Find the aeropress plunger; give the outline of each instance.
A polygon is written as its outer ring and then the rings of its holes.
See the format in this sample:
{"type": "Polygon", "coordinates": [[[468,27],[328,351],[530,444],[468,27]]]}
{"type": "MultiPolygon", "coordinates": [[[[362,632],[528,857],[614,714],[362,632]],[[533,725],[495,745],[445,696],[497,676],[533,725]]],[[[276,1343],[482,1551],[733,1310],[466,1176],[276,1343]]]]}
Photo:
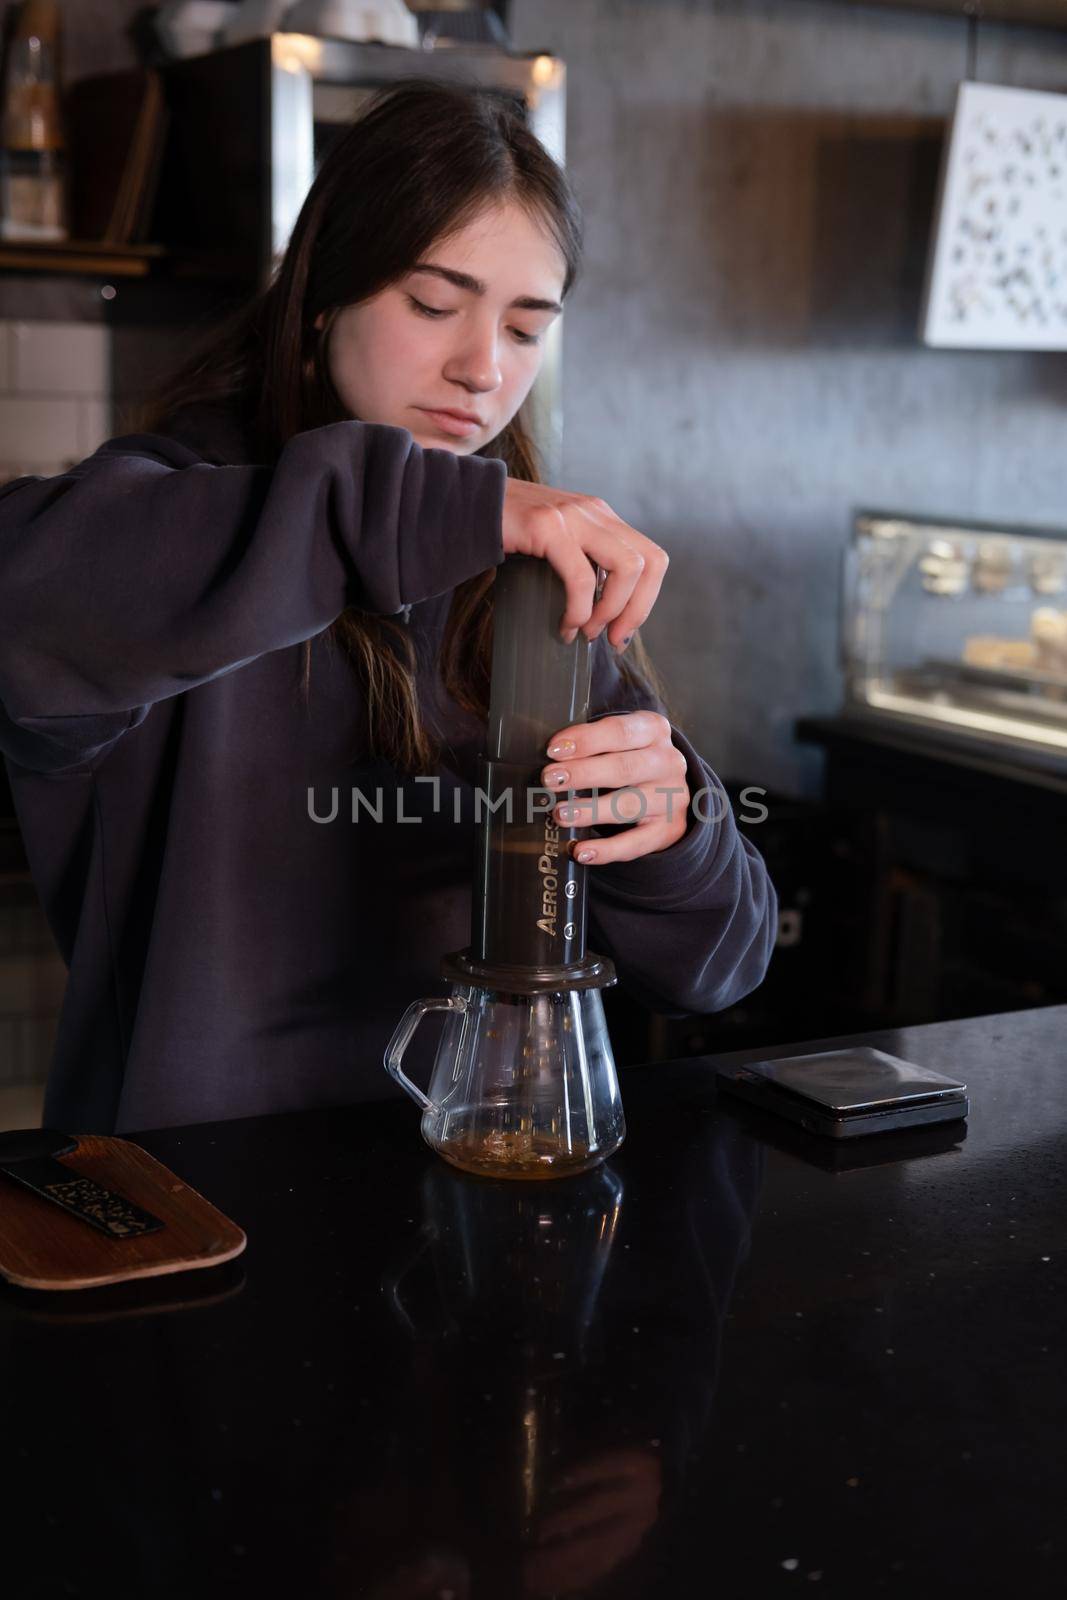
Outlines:
{"type": "Polygon", "coordinates": [[[590,645],[583,632],[566,645],[558,632],[566,601],[564,585],[547,560],[512,555],[498,568],[494,588],[494,632],[487,754],[480,758],[476,811],[477,845],[470,946],[443,957],[440,974],[452,984],[450,995],[414,1001],[406,1010],[385,1052],[385,1068],[422,1108],[422,1137],[447,1161],[468,1171],[500,1178],[550,1178],[587,1170],[619,1147],[625,1135],[625,1122],[600,990],[617,982],[613,962],[585,950],[588,869],[572,859],[567,847],[578,831],[553,821],[552,809],[558,797],[540,783],[549,738],[561,729],[589,718],[590,645]],[[401,1059],[422,1017],[431,1010],[448,1013],[426,1094],[402,1071],[401,1059]]]}

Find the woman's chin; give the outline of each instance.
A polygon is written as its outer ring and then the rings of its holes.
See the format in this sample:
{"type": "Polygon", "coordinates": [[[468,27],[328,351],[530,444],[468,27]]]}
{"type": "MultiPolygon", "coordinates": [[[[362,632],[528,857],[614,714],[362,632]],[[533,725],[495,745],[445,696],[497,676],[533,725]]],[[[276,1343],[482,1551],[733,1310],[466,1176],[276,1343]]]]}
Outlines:
{"type": "Polygon", "coordinates": [[[478,440],[463,440],[430,430],[424,433],[420,430],[413,431],[413,437],[420,447],[446,450],[459,455],[472,454],[478,447],[478,440]]]}

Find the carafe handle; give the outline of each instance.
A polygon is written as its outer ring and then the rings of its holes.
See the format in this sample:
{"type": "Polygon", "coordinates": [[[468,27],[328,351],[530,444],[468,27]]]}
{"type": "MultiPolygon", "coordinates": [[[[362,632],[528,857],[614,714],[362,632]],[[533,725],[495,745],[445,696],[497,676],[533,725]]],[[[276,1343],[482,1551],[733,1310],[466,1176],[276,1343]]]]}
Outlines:
{"type": "Polygon", "coordinates": [[[423,1016],[430,1011],[465,1012],[466,1000],[458,996],[421,998],[411,1003],[401,1019],[385,1052],[384,1063],[388,1073],[424,1111],[437,1113],[440,1108],[402,1071],[401,1060],[423,1016]]]}

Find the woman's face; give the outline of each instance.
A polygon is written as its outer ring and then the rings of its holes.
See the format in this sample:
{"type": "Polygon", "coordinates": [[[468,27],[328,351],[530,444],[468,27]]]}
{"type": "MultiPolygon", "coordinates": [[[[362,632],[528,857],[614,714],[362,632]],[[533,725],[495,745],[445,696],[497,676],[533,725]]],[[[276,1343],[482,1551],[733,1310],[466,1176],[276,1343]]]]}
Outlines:
{"type": "Polygon", "coordinates": [[[332,383],[350,415],[359,420],[406,428],[420,445],[470,455],[493,439],[515,415],[532,385],[543,360],[545,331],[559,313],[566,264],[552,236],[514,202],[485,208],[464,229],[431,247],[413,270],[366,301],[341,308],[328,335],[327,360],[332,383]]]}

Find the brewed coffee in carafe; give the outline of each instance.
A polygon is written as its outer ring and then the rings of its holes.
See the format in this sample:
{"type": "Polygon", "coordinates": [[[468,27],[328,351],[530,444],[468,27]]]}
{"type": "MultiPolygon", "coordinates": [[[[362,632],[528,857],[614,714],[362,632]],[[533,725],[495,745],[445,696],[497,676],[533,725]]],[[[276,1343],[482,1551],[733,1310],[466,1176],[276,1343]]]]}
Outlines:
{"type": "Polygon", "coordinates": [[[582,633],[568,646],[558,634],[565,603],[564,585],[546,560],[513,555],[498,569],[494,587],[494,640],[487,754],[481,759],[476,807],[477,853],[470,946],[442,958],[441,975],[452,984],[449,995],[415,1000],[403,1016],[385,1053],[386,1070],[420,1104],[425,1142],[453,1165],[484,1176],[526,1179],[549,1178],[588,1169],[618,1148],[625,1135],[625,1122],[600,991],[616,982],[613,963],[585,950],[587,868],[572,859],[567,847],[578,831],[555,822],[552,809],[557,798],[539,783],[547,742],[561,728],[588,720],[591,646],[582,633]],[[444,1025],[427,1091],[414,1084],[401,1068],[404,1052],[423,1016],[442,1011],[444,1025]]]}

